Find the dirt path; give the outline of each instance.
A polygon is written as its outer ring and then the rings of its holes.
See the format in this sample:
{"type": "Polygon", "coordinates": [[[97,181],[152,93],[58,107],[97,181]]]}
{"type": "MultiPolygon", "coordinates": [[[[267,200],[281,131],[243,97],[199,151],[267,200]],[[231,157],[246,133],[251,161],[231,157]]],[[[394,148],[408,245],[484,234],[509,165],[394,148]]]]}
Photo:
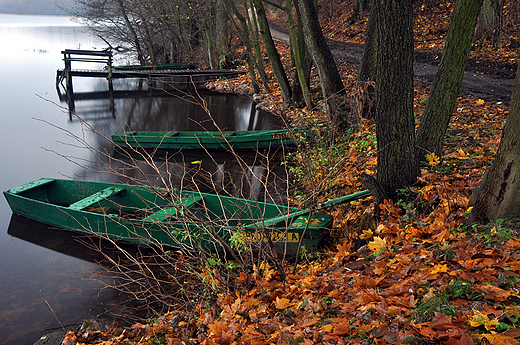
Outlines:
{"type": "MultiPolygon", "coordinates": [[[[505,103],[509,103],[514,82],[514,78],[516,70],[516,65],[491,62],[481,60],[469,59],[462,83],[460,93],[467,94],[489,101],[500,101],[505,103]]],[[[432,84],[440,59],[440,54],[426,53],[416,53],[414,65],[414,80],[416,84],[428,86],[432,84]]],[[[335,58],[345,63],[357,65],[360,63],[363,49],[363,45],[328,40],[332,52],[335,58]]],[[[273,38],[278,41],[289,45],[289,38],[286,31],[272,25],[271,29],[273,38]]]]}

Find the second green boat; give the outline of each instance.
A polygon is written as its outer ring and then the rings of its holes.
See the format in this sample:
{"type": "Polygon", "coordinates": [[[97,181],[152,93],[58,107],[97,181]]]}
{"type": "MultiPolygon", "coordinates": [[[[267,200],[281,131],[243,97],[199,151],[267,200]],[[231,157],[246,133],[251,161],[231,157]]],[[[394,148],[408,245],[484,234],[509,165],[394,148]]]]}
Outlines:
{"type": "Polygon", "coordinates": [[[143,131],[121,132],[112,135],[112,140],[117,147],[122,148],[163,149],[207,149],[205,150],[255,149],[272,148],[284,146],[294,146],[300,140],[307,140],[315,133],[306,126],[292,129],[270,130],[242,131],[217,131],[213,132],[195,131],[143,131]]]}

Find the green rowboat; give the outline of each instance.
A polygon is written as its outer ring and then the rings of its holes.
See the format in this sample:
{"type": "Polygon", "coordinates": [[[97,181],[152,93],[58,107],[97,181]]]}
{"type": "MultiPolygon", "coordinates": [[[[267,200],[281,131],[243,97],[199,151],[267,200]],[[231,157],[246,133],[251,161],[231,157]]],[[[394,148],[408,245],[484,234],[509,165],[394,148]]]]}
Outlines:
{"type": "Polygon", "coordinates": [[[4,194],[12,210],[16,214],[57,227],[97,236],[115,241],[123,241],[136,244],[161,245],[194,251],[205,250],[221,252],[229,251],[232,243],[239,237],[242,244],[257,245],[269,238],[280,252],[292,256],[296,254],[300,241],[307,251],[314,251],[320,248],[329,234],[333,219],[329,214],[231,197],[191,191],[183,191],[133,185],[43,178],[5,191],[4,194]]]}
{"type": "Polygon", "coordinates": [[[292,129],[270,130],[242,131],[217,131],[213,132],[193,131],[144,131],[122,132],[112,135],[112,140],[117,148],[167,149],[204,149],[209,150],[252,149],[273,148],[283,146],[291,146],[296,144],[299,139],[308,139],[315,133],[306,126],[292,129]]]}

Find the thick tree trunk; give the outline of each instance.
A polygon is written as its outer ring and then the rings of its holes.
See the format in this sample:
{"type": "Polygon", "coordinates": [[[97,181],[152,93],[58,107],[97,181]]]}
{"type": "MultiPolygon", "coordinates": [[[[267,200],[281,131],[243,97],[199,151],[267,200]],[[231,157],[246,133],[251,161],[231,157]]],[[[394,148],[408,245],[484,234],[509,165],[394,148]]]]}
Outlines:
{"type": "Polygon", "coordinates": [[[292,97],[290,84],[271,35],[262,0],[253,0],[260,31],[264,44],[265,50],[270,62],[282,93],[283,100],[286,105],[291,103],[291,99],[292,97]]]}
{"type": "Polygon", "coordinates": [[[516,75],[510,106],[509,113],[503,131],[501,140],[494,160],[491,167],[475,192],[477,194],[472,198],[474,202],[472,211],[465,221],[466,226],[476,223],[485,223],[490,220],[494,220],[507,217],[520,217],[520,166],[519,162],[520,154],[520,63],[516,75]]]}
{"type": "Polygon", "coordinates": [[[451,118],[459,91],[470,50],[477,18],[482,4],[482,0],[457,0],[452,16],[440,64],[434,79],[425,109],[416,135],[417,151],[417,159],[422,160],[426,154],[433,152],[440,157],[442,153],[442,148],[445,134],[451,118]]]}
{"type": "Polygon", "coordinates": [[[335,126],[344,126],[349,127],[354,122],[351,113],[351,106],[346,98],[346,93],[334,59],[321,30],[315,5],[313,0],[295,0],[303,25],[305,42],[318,73],[320,80],[322,91],[330,122],[335,126]]]}
{"type": "Polygon", "coordinates": [[[414,92],[413,87],[413,19],[412,0],[372,0],[378,2],[377,25],[378,48],[377,53],[377,69],[375,83],[375,93],[376,111],[375,118],[378,149],[377,180],[381,185],[386,194],[391,198],[395,198],[397,190],[413,184],[419,174],[419,170],[414,158],[415,150],[415,143],[414,139],[415,129],[413,107],[414,92]]]}

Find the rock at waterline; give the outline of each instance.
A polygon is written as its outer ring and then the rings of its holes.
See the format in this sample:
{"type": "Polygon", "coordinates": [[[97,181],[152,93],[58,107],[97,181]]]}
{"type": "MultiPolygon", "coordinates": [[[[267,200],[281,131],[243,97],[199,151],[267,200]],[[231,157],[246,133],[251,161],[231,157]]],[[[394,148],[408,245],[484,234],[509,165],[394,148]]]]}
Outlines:
{"type": "Polygon", "coordinates": [[[53,332],[45,335],[41,337],[38,341],[33,344],[35,345],[62,345],[63,335],[64,337],[63,332],[59,331],[55,331],[53,332]]]}

